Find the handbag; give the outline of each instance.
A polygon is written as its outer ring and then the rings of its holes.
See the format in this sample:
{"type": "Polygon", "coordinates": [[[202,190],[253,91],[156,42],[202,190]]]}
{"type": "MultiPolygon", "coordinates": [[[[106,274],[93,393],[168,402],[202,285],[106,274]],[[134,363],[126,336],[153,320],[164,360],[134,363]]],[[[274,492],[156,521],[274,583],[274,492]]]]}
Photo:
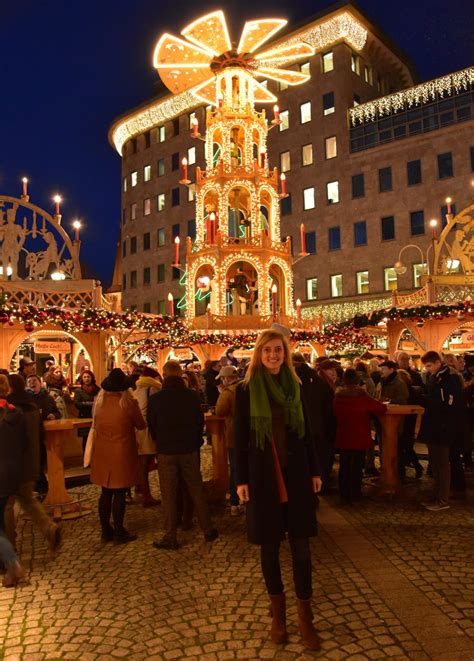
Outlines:
{"type": "Polygon", "coordinates": [[[89,430],[89,431],[84,452],[83,464],[84,468],[89,467],[91,463],[94,445],[95,435],[95,429],[93,424],[89,430]]]}

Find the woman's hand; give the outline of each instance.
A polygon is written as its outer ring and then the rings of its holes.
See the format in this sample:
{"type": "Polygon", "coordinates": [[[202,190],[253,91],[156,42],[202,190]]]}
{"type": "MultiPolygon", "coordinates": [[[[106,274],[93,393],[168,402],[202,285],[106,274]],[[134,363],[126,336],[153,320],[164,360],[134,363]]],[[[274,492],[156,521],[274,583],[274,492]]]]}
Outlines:
{"type": "Polygon", "coordinates": [[[322,487],[322,481],[320,477],[318,476],[314,476],[310,479],[312,479],[313,492],[316,493],[320,492],[320,491],[322,487]]]}
{"type": "Polygon", "coordinates": [[[241,502],[245,503],[249,501],[250,500],[249,493],[249,488],[248,484],[244,484],[242,485],[238,485],[237,488],[237,494],[241,502]]]}

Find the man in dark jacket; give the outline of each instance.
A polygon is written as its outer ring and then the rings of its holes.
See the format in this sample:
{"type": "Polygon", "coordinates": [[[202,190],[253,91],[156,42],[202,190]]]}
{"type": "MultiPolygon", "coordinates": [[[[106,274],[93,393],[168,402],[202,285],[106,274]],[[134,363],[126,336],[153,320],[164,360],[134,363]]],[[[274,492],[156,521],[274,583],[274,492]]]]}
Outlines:
{"type": "Polygon", "coordinates": [[[34,361],[29,357],[25,356],[20,359],[19,364],[19,369],[18,373],[22,376],[26,384],[26,379],[31,375],[36,373],[36,365],[34,361]]]}
{"type": "Polygon", "coordinates": [[[432,468],[435,485],[434,500],[423,504],[428,510],[435,511],[449,509],[450,468],[449,451],[457,436],[462,409],[462,390],[461,383],[457,375],[452,373],[447,365],[443,365],[441,357],[436,351],[429,351],[422,356],[421,360],[429,376],[426,387],[425,408],[420,437],[428,446],[430,464],[432,468]]]}
{"type": "Polygon", "coordinates": [[[397,374],[397,363],[390,360],[386,360],[380,364],[381,380],[376,389],[376,398],[383,400],[387,400],[393,404],[404,404],[408,403],[409,395],[408,387],[397,374]]]}
{"type": "Polygon", "coordinates": [[[206,541],[211,542],[217,538],[218,532],[213,528],[204,494],[198,454],[202,441],[204,419],[197,393],[186,386],[182,377],[182,370],[178,361],[168,361],[165,365],[163,371],[164,378],[162,390],[152,395],[149,399],[147,414],[149,431],[157,446],[157,461],[164,513],[165,532],[162,539],[153,543],[155,548],[173,550],[178,548],[177,537],[177,492],[179,475],[185,482],[194,505],[198,520],[206,541]]]}

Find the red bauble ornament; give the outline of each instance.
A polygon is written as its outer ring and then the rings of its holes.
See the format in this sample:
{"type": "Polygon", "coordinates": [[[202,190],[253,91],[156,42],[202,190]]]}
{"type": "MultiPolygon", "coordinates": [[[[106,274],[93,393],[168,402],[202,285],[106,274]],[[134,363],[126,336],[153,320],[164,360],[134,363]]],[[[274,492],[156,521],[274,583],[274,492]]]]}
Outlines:
{"type": "Polygon", "coordinates": [[[9,321],[9,316],[7,314],[1,313],[0,316],[0,323],[3,324],[9,321]]]}
{"type": "Polygon", "coordinates": [[[25,331],[30,332],[32,332],[34,329],[34,324],[30,322],[26,322],[24,326],[25,331]]]}
{"type": "Polygon", "coordinates": [[[86,325],[87,326],[83,326],[82,331],[82,332],[87,333],[90,331],[90,327],[86,325]]]}

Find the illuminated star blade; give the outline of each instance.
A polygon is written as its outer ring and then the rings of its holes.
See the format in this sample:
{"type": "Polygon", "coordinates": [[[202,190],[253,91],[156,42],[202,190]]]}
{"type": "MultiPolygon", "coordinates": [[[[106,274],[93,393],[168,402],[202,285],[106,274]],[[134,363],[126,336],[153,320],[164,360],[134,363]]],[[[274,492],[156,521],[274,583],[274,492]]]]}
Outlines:
{"type": "Polygon", "coordinates": [[[164,84],[175,94],[201,83],[212,75],[209,65],[210,61],[210,56],[208,52],[175,36],[165,33],[158,42],[154,51],[153,64],[157,70],[164,84]]]}
{"type": "Polygon", "coordinates": [[[213,56],[217,56],[231,49],[232,47],[223,10],[219,10],[201,17],[184,28],[180,33],[190,41],[208,51],[213,56]]]}
{"type": "Polygon", "coordinates": [[[247,21],[244,26],[237,50],[240,53],[252,53],[287,24],[287,20],[283,19],[258,19],[251,21],[247,21]]]}
{"type": "Polygon", "coordinates": [[[207,81],[195,88],[191,90],[192,94],[202,101],[208,104],[215,106],[217,105],[217,90],[216,86],[215,79],[208,79],[207,81]]]}
{"type": "Polygon", "coordinates": [[[310,79],[310,75],[297,71],[293,71],[282,69],[259,67],[254,73],[254,75],[272,79],[273,80],[291,85],[297,85],[306,82],[310,79]]]}
{"type": "Polygon", "coordinates": [[[312,57],[315,53],[315,49],[310,45],[304,42],[296,42],[292,44],[274,48],[258,54],[254,56],[256,60],[263,63],[267,62],[273,65],[278,64],[282,64],[287,62],[296,60],[303,57],[312,57]]]}
{"type": "Polygon", "coordinates": [[[254,97],[255,103],[277,103],[277,97],[272,94],[265,86],[258,82],[259,81],[254,80],[254,97]]]}

